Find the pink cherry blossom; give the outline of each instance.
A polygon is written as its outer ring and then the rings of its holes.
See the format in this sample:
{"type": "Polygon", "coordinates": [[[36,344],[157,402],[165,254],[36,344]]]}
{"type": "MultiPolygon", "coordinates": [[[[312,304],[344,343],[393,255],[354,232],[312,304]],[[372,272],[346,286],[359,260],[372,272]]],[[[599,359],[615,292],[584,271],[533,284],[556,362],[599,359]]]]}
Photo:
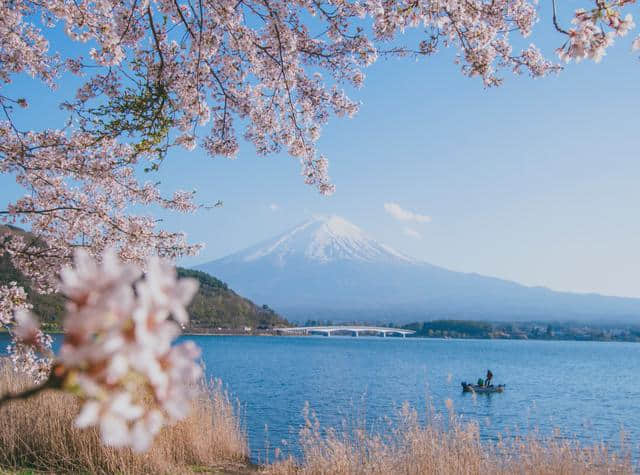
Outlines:
{"type": "Polygon", "coordinates": [[[51,370],[52,360],[52,338],[41,331],[39,323],[35,317],[29,310],[24,309],[20,309],[15,311],[12,324],[8,327],[12,337],[12,342],[8,347],[8,352],[15,368],[28,374],[32,377],[35,383],[40,383],[47,379],[51,370]]]}
{"type": "Polygon", "coordinates": [[[560,27],[555,19],[557,29],[568,37],[567,41],[562,47],[557,49],[559,58],[567,62],[574,60],[578,62],[584,59],[590,59],[596,62],[602,61],[607,49],[614,44],[615,38],[625,36],[635,25],[632,15],[628,12],[622,19],[622,9],[627,5],[635,3],[635,0],[620,0],[609,3],[596,1],[593,9],[588,10],[580,8],[575,11],[574,17],[570,22],[575,26],[567,30],[560,27]]]}
{"type": "MultiPolygon", "coordinates": [[[[185,417],[188,412],[195,385],[202,373],[198,361],[200,350],[193,342],[174,343],[182,324],[189,322],[185,308],[197,290],[197,282],[191,279],[177,279],[175,268],[156,257],[147,262],[147,271],[144,275],[133,264],[121,262],[113,250],[106,251],[100,262],[90,257],[85,250],[75,252],[75,266],[63,268],[59,288],[68,299],[64,324],[65,332],[59,354],[54,357],[50,352],[51,340],[41,332],[34,316],[25,309],[14,311],[12,331],[15,341],[12,354],[17,363],[38,368],[38,355],[49,352],[49,366],[41,368],[39,379],[45,387],[69,391],[81,397],[82,407],[75,424],[80,428],[95,426],[99,428],[102,440],[106,445],[131,447],[140,451],[148,449],[158,431],[167,423],[185,417]]],[[[4,293],[21,297],[20,292],[11,288],[4,293]]]]}
{"type": "Polygon", "coordinates": [[[13,335],[16,340],[26,345],[38,347],[40,346],[40,336],[41,332],[39,323],[29,311],[25,310],[17,310],[14,317],[15,323],[13,330],[13,335]]]}
{"type": "Polygon", "coordinates": [[[50,375],[52,364],[49,351],[42,353],[36,348],[41,348],[50,349],[52,344],[52,338],[43,332],[39,332],[37,346],[26,344],[15,338],[7,349],[11,360],[15,369],[31,377],[36,384],[46,381],[50,375]]]}
{"type": "Polygon", "coordinates": [[[52,340],[50,336],[43,333],[39,328],[39,324],[30,312],[32,306],[28,301],[28,296],[22,287],[18,286],[16,282],[10,282],[8,286],[4,285],[0,286],[0,324],[8,331],[12,338],[12,342],[7,349],[15,368],[28,374],[33,378],[35,382],[40,382],[47,378],[51,365],[50,355],[52,340]]]}
{"type": "MultiPolygon", "coordinates": [[[[115,394],[102,403],[92,400],[85,402],[76,420],[76,427],[81,428],[85,428],[91,426],[99,426],[102,440],[107,445],[119,447],[133,445],[133,442],[129,426],[131,421],[139,420],[143,416],[144,410],[142,406],[133,404],[131,400],[131,394],[124,392],[115,394]]],[[[141,447],[146,450],[148,445],[141,447]]]]}
{"type": "Polygon", "coordinates": [[[7,326],[14,322],[14,314],[18,311],[32,308],[32,305],[28,301],[28,297],[24,289],[16,284],[18,283],[13,281],[6,285],[0,285],[0,324],[7,326]]]}

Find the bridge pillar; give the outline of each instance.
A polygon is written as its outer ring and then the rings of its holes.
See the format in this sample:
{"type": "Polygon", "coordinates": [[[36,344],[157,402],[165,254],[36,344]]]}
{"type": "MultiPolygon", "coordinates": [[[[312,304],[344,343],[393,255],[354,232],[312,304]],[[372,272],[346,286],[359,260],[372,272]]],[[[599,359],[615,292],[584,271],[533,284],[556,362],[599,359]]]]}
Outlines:
{"type": "Polygon", "coordinates": [[[353,331],[353,335],[354,337],[358,337],[359,336],[359,332],[356,330],[357,331],[353,331]]]}
{"type": "Polygon", "coordinates": [[[385,338],[386,338],[387,334],[387,332],[383,331],[382,333],[382,337],[385,338]]]}
{"type": "Polygon", "coordinates": [[[402,338],[405,338],[406,337],[406,333],[402,333],[402,338]]]}

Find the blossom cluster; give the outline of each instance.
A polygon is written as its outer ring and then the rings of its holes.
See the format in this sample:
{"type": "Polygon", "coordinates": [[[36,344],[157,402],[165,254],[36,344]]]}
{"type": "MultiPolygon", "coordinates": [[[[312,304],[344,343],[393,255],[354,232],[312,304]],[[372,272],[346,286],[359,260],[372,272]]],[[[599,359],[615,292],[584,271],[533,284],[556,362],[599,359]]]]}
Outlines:
{"type": "MultiPolygon", "coordinates": [[[[632,15],[628,13],[622,18],[620,9],[627,4],[635,3],[635,0],[620,0],[608,4],[604,2],[596,2],[596,6],[593,10],[577,9],[571,23],[575,26],[565,32],[568,36],[568,40],[565,45],[557,50],[558,57],[567,62],[573,59],[579,61],[586,58],[599,62],[606,53],[606,49],[614,43],[615,38],[625,36],[635,25],[632,15]]],[[[633,42],[634,49],[640,48],[640,37],[633,42]]]]}
{"type": "MultiPolygon", "coordinates": [[[[157,258],[149,259],[144,276],[134,264],[122,263],[114,251],[106,251],[100,264],[82,250],[75,253],[75,267],[65,267],[61,273],[61,290],[68,300],[64,325],[65,335],[58,354],[54,359],[47,386],[74,393],[83,400],[82,408],[76,420],[76,427],[98,426],[104,444],[114,446],[129,446],[138,451],[148,449],[157,433],[166,422],[183,418],[188,411],[191,394],[202,371],[198,363],[199,349],[193,342],[173,343],[188,318],[185,308],[197,289],[197,281],[190,279],[177,279],[174,267],[157,258]]],[[[27,311],[20,311],[16,318],[15,335],[21,345],[43,351],[36,319],[27,311]]]]}
{"type": "Polygon", "coordinates": [[[46,379],[50,371],[51,361],[49,357],[52,343],[51,337],[45,334],[39,329],[29,324],[28,311],[33,307],[28,301],[28,297],[23,287],[13,281],[6,285],[0,286],[0,326],[4,327],[12,337],[12,342],[8,345],[7,350],[15,368],[29,374],[35,382],[39,383],[46,379]]]}
{"type": "Polygon", "coordinates": [[[52,337],[42,331],[32,318],[30,313],[24,310],[20,310],[15,313],[14,324],[10,329],[12,340],[7,349],[11,360],[15,369],[30,376],[36,384],[42,383],[49,377],[52,365],[52,337]]]}
{"type": "Polygon", "coordinates": [[[161,197],[158,187],[151,183],[142,183],[136,178],[133,166],[140,157],[129,159],[129,165],[123,163],[123,157],[133,157],[132,144],[120,144],[113,138],[105,138],[96,143],[95,137],[90,133],[78,131],[68,135],[61,131],[32,132],[22,135],[16,135],[9,124],[0,122],[0,173],[12,173],[18,182],[30,190],[29,194],[8,205],[6,213],[0,216],[0,221],[13,222],[20,220],[27,223],[36,240],[14,232],[0,237],[2,252],[8,254],[14,266],[27,276],[39,292],[51,292],[56,290],[56,274],[62,266],[69,263],[75,245],[80,244],[98,256],[108,247],[117,245],[122,256],[141,265],[149,254],[153,253],[169,258],[196,253],[201,246],[187,244],[184,233],[156,230],[157,220],[152,217],[131,214],[130,207],[137,205],[157,205],[166,209],[188,212],[196,209],[192,201],[192,193],[178,191],[170,198],[161,197]]]}
{"type": "Polygon", "coordinates": [[[14,280],[7,285],[0,285],[0,324],[4,326],[10,325],[13,321],[15,311],[32,308],[32,305],[28,301],[28,297],[23,287],[19,286],[14,280]]]}

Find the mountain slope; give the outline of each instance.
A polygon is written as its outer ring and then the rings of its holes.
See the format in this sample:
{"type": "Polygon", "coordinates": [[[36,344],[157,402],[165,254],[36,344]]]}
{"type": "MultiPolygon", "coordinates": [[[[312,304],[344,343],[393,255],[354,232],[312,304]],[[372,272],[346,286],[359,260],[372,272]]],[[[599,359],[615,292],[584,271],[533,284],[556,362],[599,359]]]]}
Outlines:
{"type": "MultiPolygon", "coordinates": [[[[197,279],[200,285],[199,289],[188,308],[190,319],[188,330],[203,330],[220,328],[240,329],[246,326],[254,328],[260,327],[287,326],[288,322],[281,317],[266,305],[259,307],[249,300],[237,294],[227,286],[227,284],[204,272],[178,268],[177,272],[180,277],[189,277],[197,279]]],[[[44,295],[31,291],[28,279],[13,266],[7,256],[0,254],[0,285],[15,281],[25,288],[29,294],[30,300],[34,305],[34,311],[42,320],[45,325],[45,329],[58,329],[64,310],[64,299],[60,294],[44,295]]],[[[0,236],[5,233],[26,233],[16,227],[0,226],[0,236]]]]}
{"type": "Polygon", "coordinates": [[[417,319],[450,318],[501,320],[563,319],[590,320],[604,318],[612,320],[631,320],[640,316],[640,300],[587,294],[562,293],[539,287],[528,287],[501,279],[451,271],[406,256],[374,240],[363,231],[340,217],[333,216],[312,219],[276,237],[224,258],[200,265],[196,268],[218,275],[243,294],[256,301],[267,301],[288,318],[299,320],[314,319],[386,321],[402,323],[417,319]]]}

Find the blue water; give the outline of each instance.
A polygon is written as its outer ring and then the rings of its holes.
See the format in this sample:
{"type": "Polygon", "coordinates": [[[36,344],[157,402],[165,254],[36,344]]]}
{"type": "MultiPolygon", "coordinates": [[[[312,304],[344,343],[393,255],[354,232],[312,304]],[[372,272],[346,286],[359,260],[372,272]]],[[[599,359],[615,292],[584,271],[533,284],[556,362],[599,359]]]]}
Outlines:
{"type": "Polygon", "coordinates": [[[640,437],[640,344],[628,343],[484,340],[448,340],[403,338],[191,336],[201,347],[208,377],[222,378],[232,395],[240,402],[254,460],[264,460],[268,450],[278,447],[286,453],[296,453],[298,432],[304,422],[302,411],[307,401],[322,425],[340,428],[343,423],[366,420],[370,427],[384,427],[383,418],[392,416],[405,400],[422,413],[429,402],[438,411],[446,413],[445,400],[451,399],[456,412],[465,419],[479,421],[482,437],[493,438],[500,434],[524,434],[534,430],[546,436],[558,429],[562,436],[576,438],[586,442],[604,441],[618,448],[623,429],[632,449],[637,448],[640,437]],[[486,373],[487,367],[493,371],[495,383],[507,383],[507,390],[501,394],[471,396],[461,392],[460,380],[474,381],[486,373]]]}

